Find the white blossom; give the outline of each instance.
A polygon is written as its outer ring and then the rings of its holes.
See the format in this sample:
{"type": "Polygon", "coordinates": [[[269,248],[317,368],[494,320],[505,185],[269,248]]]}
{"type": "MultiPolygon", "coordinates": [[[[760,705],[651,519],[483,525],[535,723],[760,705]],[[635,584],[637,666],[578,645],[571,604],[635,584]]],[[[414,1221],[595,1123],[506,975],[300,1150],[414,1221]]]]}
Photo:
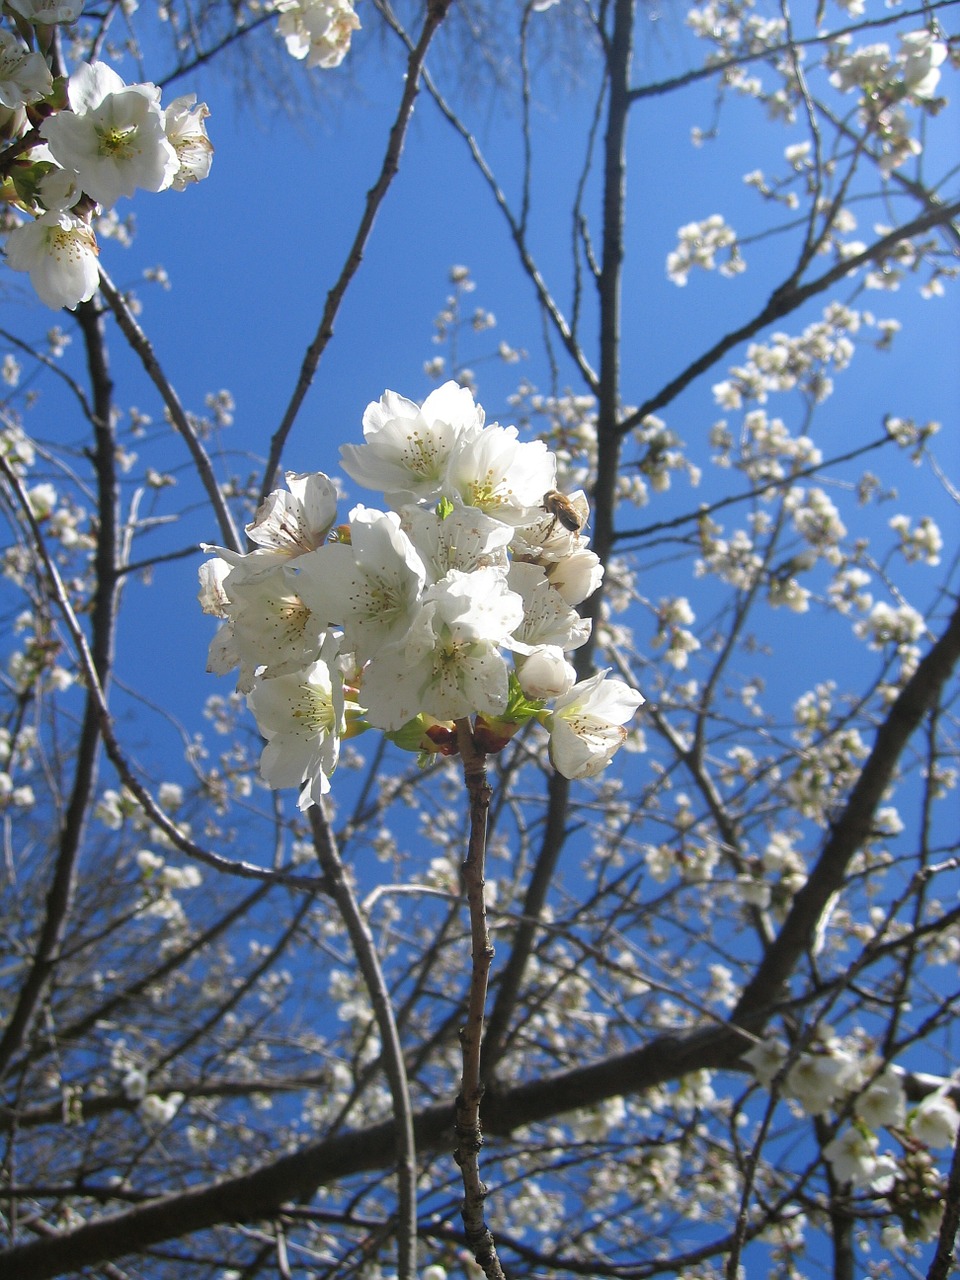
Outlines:
{"type": "Polygon", "coordinates": [[[52,309],[73,308],[92,297],[99,285],[98,250],[94,235],[87,223],[68,213],[48,212],[30,223],[15,228],[8,233],[6,244],[6,258],[8,266],[15,270],[28,272],[34,289],[42,301],[52,309]]]}
{"type": "Polygon", "coordinates": [[[335,660],[334,646],[329,642],[323,648],[324,657],[302,670],[268,680],[258,680],[248,696],[248,702],[266,742],[260,761],[260,771],[265,781],[273,788],[301,787],[299,805],[305,810],[329,790],[329,780],[338,762],[340,738],[343,731],[345,706],[342,682],[335,660]]]}
{"type": "Polygon", "coordinates": [[[147,1094],[140,1102],[138,1110],[142,1120],[150,1127],[162,1127],[170,1123],[176,1115],[184,1100],[184,1094],[177,1092],[170,1092],[165,1099],[156,1094],[147,1094]]]}
{"type": "Polygon", "coordinates": [[[871,649],[882,649],[887,643],[893,643],[900,647],[912,644],[924,634],[926,624],[921,614],[911,606],[904,604],[893,606],[881,601],[874,604],[868,617],[855,625],[854,630],[859,637],[867,639],[871,649]]]}
{"type": "Polygon", "coordinates": [[[873,1130],[881,1126],[898,1127],[903,1125],[906,1113],[906,1098],[901,1077],[896,1071],[888,1066],[855,1101],[855,1111],[858,1117],[873,1130]]]}
{"type": "Polygon", "coordinates": [[[305,60],[307,67],[335,68],[340,65],[350,48],[352,33],[361,26],[350,0],[276,0],[274,7],[279,16],[278,29],[286,44],[287,51],[298,60],[305,60]]]}
{"type": "Polygon", "coordinates": [[[10,0],[10,7],[20,14],[30,22],[37,25],[49,25],[74,23],[83,8],[83,0],[10,0]]]}
{"type": "Polygon", "coordinates": [[[777,1039],[766,1039],[758,1041],[741,1057],[752,1069],[759,1083],[769,1089],[775,1077],[785,1062],[788,1050],[785,1044],[777,1039]]]}
{"type": "Polygon", "coordinates": [[[566,777],[572,779],[593,777],[606,767],[627,736],[625,725],[644,701],[642,695],[619,680],[606,678],[606,671],[601,671],[592,677],[575,685],[557,699],[551,719],[550,753],[555,768],[566,777]]]}
{"type": "Polygon", "coordinates": [[[597,555],[588,548],[581,548],[547,565],[546,569],[548,581],[568,605],[575,606],[591,596],[598,588],[603,578],[604,568],[597,555]]]}
{"type": "Polygon", "coordinates": [[[223,586],[223,581],[231,571],[232,565],[220,557],[216,557],[202,564],[198,571],[200,586],[198,600],[204,613],[221,618],[226,618],[229,605],[229,600],[223,586]]]}
{"type": "Polygon", "coordinates": [[[951,1146],[955,1141],[960,1120],[960,1114],[951,1098],[940,1090],[925,1097],[911,1115],[909,1121],[909,1129],[914,1138],[930,1147],[941,1148],[951,1146]]]}
{"type": "Polygon", "coordinates": [[[23,105],[36,102],[52,93],[54,80],[42,54],[38,51],[30,51],[15,34],[0,29],[0,104],[9,108],[16,108],[23,105]]]}
{"type": "Polygon", "coordinates": [[[540,506],[545,493],[554,488],[556,477],[556,459],[542,441],[519,442],[517,428],[495,424],[474,435],[463,434],[457,440],[451,453],[446,480],[445,495],[470,507],[475,507],[510,525],[520,525],[528,520],[531,509],[540,506]]]}
{"type": "Polygon", "coordinates": [[[228,661],[232,650],[241,666],[244,689],[249,688],[249,677],[259,668],[267,678],[288,674],[312,663],[317,657],[326,624],[322,615],[315,615],[299,594],[297,575],[285,565],[256,570],[255,554],[240,558],[220,584],[228,599],[227,614],[231,627],[221,640],[230,646],[225,655],[228,661]]]}
{"type": "Polygon", "coordinates": [[[180,167],[176,151],[166,138],[159,89],[151,83],[126,85],[117,73],[104,63],[80,64],[71,76],[67,87],[71,111],[62,110],[44,122],[43,129],[50,151],[61,166],[78,174],[80,185],[91,198],[109,208],[122,196],[132,196],[137,188],[157,192],[171,184],[180,167]]]}
{"type": "Polygon", "coordinates": [[[862,1133],[857,1127],[849,1127],[835,1137],[824,1149],[823,1154],[830,1164],[835,1178],[841,1183],[848,1183],[855,1188],[869,1186],[876,1176],[878,1163],[876,1152],[880,1142],[875,1135],[862,1133]]]}
{"type": "Polygon", "coordinates": [[[455,570],[425,591],[420,608],[404,640],[381,651],[364,671],[361,694],[370,723],[394,731],[422,712],[446,722],[476,713],[495,717],[506,709],[508,692],[508,669],[499,648],[522,620],[523,600],[508,588],[503,571],[490,566],[467,574],[455,570]]]}
{"type": "Polygon", "coordinates": [[[395,507],[422,499],[435,500],[443,494],[448,462],[459,437],[474,438],[484,427],[484,412],[475,404],[471,391],[450,380],[431,393],[420,406],[392,391],[386,391],[380,401],[369,404],[363,416],[364,445],[343,445],[340,450],[343,469],[362,486],[383,491],[388,504],[395,507]]]}
{"type": "Polygon", "coordinates": [[[528,653],[543,645],[558,646],[563,652],[577,648],[588,641],[591,630],[591,621],[580,617],[552,584],[541,566],[514,561],[508,573],[509,587],[520,595],[523,601],[523,617],[509,641],[509,646],[517,653],[528,653]]]}
{"type": "Polygon", "coordinates": [[[745,270],[745,264],[739,252],[736,233],[720,214],[715,214],[699,222],[691,222],[678,230],[678,247],[667,256],[667,273],[670,280],[678,286],[686,286],[690,271],[697,267],[706,270],[714,270],[718,253],[726,250],[726,256],[719,268],[720,274],[727,276],[738,274],[745,270]]]}
{"type": "Polygon", "coordinates": [[[921,562],[931,566],[939,565],[943,539],[937,524],[928,516],[921,517],[915,529],[911,525],[911,520],[908,515],[900,514],[889,520],[889,527],[899,535],[901,552],[908,563],[921,562]]]}
{"type": "Polygon", "coordinates": [[[947,48],[943,41],[937,40],[929,29],[924,29],[900,35],[901,49],[900,58],[904,85],[913,99],[927,99],[932,97],[940,78],[939,66],[947,59],[947,48]]]}
{"type": "Polygon", "coordinates": [[[408,534],[424,566],[430,583],[438,582],[452,569],[468,572],[490,565],[507,568],[506,548],[510,542],[513,531],[510,527],[474,508],[460,507],[442,517],[434,509],[407,505],[401,509],[402,526],[408,534]]]}
{"type": "Polygon", "coordinates": [[[245,529],[248,538],[260,547],[278,552],[284,557],[296,557],[322,546],[336,519],[337,509],[336,489],[332,481],[322,472],[304,474],[288,472],[285,477],[288,489],[271,491],[259,506],[254,519],[245,529]]]}
{"type": "Polygon", "coordinates": [[[786,1078],[786,1091],[799,1101],[806,1111],[813,1116],[821,1115],[849,1091],[856,1074],[856,1065],[850,1054],[840,1048],[833,1048],[827,1052],[815,1053],[803,1053],[789,1071],[786,1078]]]}
{"type": "Polygon", "coordinates": [[[567,692],[575,684],[576,674],[574,669],[564,656],[564,651],[558,646],[544,645],[534,649],[529,655],[517,659],[517,679],[524,694],[531,699],[549,699],[556,698],[567,692]]]}
{"type": "Polygon", "coordinates": [[[48,161],[52,167],[40,176],[36,186],[36,201],[48,213],[70,213],[81,197],[82,193],[77,176],[74,172],[56,165],[46,146],[39,146],[31,150],[31,158],[35,161],[48,161]]]}
{"type": "Polygon", "coordinates": [[[354,649],[362,662],[375,656],[380,649],[404,638],[416,615],[427,572],[408,537],[400,527],[400,518],[395,512],[384,513],[360,506],[350,513],[350,543],[330,543],[301,560],[297,583],[301,596],[318,619],[343,627],[346,648],[354,649]]]}
{"type": "Polygon", "coordinates": [[[167,889],[179,891],[198,887],[202,882],[202,875],[197,867],[190,865],[182,867],[174,867],[165,864],[160,871],[157,882],[167,889]]]}
{"type": "Polygon", "coordinates": [[[145,1072],[137,1068],[130,1068],[125,1074],[121,1083],[122,1090],[126,1098],[131,1101],[141,1101],[146,1097],[148,1078],[145,1072]]]}
{"type": "Polygon", "coordinates": [[[831,83],[842,92],[846,92],[853,88],[876,85],[886,77],[892,60],[889,46],[884,43],[877,43],[859,48],[841,58],[830,78],[831,83]]]}
{"type": "Polygon", "coordinates": [[[172,101],[163,113],[164,132],[177,157],[179,167],[173,176],[170,184],[175,190],[182,191],[189,185],[202,180],[208,176],[212,163],[213,147],[206,133],[204,122],[210,113],[206,103],[196,104],[196,94],[180,96],[172,101]]]}
{"type": "Polygon", "coordinates": [[[135,858],[140,873],[145,879],[149,879],[165,865],[163,857],[147,849],[140,849],[135,858]]]}

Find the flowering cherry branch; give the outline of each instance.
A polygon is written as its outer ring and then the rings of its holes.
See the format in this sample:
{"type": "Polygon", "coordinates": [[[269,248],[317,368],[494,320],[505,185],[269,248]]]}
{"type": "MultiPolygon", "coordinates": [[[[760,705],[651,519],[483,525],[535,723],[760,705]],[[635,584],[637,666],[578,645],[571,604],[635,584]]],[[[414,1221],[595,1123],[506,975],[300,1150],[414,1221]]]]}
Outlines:
{"type": "Polygon", "coordinates": [[[904,240],[935,228],[948,225],[960,212],[960,200],[947,205],[930,209],[885,235],[860,252],[836,264],[811,281],[801,285],[790,278],[772,294],[764,308],[752,319],[721,337],[712,347],[691,363],[678,375],[626,416],[618,425],[618,431],[625,434],[642,422],[644,418],[669,404],[700,375],[710,369],[728,353],[743,342],[757,334],[769,324],[795,311],[804,303],[868,264],[881,264],[894,253],[904,240]]]}
{"type": "MultiPolygon", "coordinates": [[[[205,106],[185,97],[161,106],[161,83],[125,84],[104,58],[139,56],[111,40],[122,8],[79,13],[79,0],[7,0],[0,34],[0,197],[10,266],[52,307],[77,307],[93,398],[70,383],[94,430],[93,478],[19,426],[33,387],[4,408],[3,484],[13,493],[5,576],[25,599],[6,668],[12,730],[0,725],[0,807],[12,825],[4,883],[15,928],[6,970],[11,1012],[1,1037],[10,1229],[4,1263],[27,1280],[136,1254],[209,1270],[207,1240],[172,1255],[150,1246],[224,1224],[220,1267],[272,1267],[286,1278],[302,1256],[338,1275],[345,1265],[378,1274],[387,1240],[396,1239],[396,1280],[415,1280],[418,1172],[434,1210],[448,1174],[418,1171],[415,1154],[448,1151],[452,1129],[463,1183],[463,1227],[487,1277],[503,1277],[498,1247],[525,1273],[749,1268],[747,1243],[794,1270],[805,1224],[834,1228],[835,1269],[851,1268],[861,1236],[896,1257],[940,1239],[930,1276],[945,1276],[956,1236],[960,1159],[942,1180],[930,1150],[956,1144],[960,1087],[945,1075],[921,1085],[896,1059],[942,1049],[956,995],[935,969],[957,959],[956,839],[933,802],[955,787],[948,680],[960,653],[960,616],[922,653],[955,591],[954,555],[931,606],[915,609],[913,583],[945,550],[934,512],[908,503],[884,524],[886,543],[848,534],[840,517],[853,507],[838,491],[802,483],[892,443],[927,463],[955,497],[925,443],[937,425],[887,418],[888,437],[824,460],[807,424],[873,328],[879,351],[898,323],[833,302],[799,337],[758,331],[817,293],[890,287],[924,268],[926,297],[956,274],[940,242],[956,209],[943,182],[926,187],[928,125],[946,100],[933,97],[942,70],[956,69],[959,38],[942,23],[957,0],[824,31],[826,0],[815,16],[745,0],[695,0],[685,21],[709,50],[700,70],[632,88],[630,49],[648,7],[626,0],[589,10],[528,0],[521,20],[522,178],[515,213],[462,118],[436,100],[459,129],[530,275],[542,313],[554,394],[525,379],[516,398],[546,423],[549,447],[488,422],[470,393],[452,382],[419,405],[389,391],[369,408],[342,465],[352,483],[383,495],[337,514],[339,488],[327,475],[290,473],[280,485],[278,464],[398,163],[425,55],[450,0],[432,0],[419,12],[401,99],[361,220],[271,443],[248,553],[192,424],[134,316],[99,264],[97,238],[123,232],[112,208],[132,192],[179,189],[210,167],[205,106]],[[125,440],[106,362],[106,305],[183,433],[209,497],[223,547],[201,572],[201,605],[222,623],[208,652],[214,672],[234,672],[263,737],[260,774],[270,788],[295,788],[302,818],[276,796],[273,871],[210,853],[188,837],[259,846],[248,738],[235,738],[214,764],[201,735],[183,739],[195,788],[184,811],[182,789],[134,776],[108,707],[120,582],[179,551],[133,559],[134,539],[169,519],[137,479],[126,523],[120,517],[125,440]],[[630,109],[642,100],[714,76],[718,105],[729,92],[753,98],[809,140],[789,139],[785,172],[745,177],[773,207],[802,211],[743,238],[716,212],[681,229],[666,274],[679,285],[701,270],[739,272],[745,249],[776,234],[799,235],[753,318],[649,397],[625,395],[620,310],[656,314],[654,300],[620,298],[630,109]],[[596,107],[572,208],[575,270],[569,308],[545,285],[532,241],[535,58],[542,32],[587,31],[599,37],[596,107]],[[713,390],[712,463],[744,477],[743,491],[626,532],[624,511],[699,470],[653,411],[749,338],[744,358],[713,390]],[[760,605],[820,612],[853,637],[877,671],[855,695],[788,671],[764,698],[762,664],[744,673],[760,605]],[[342,849],[365,843],[393,873],[373,876],[361,899],[330,830],[325,798],[344,744],[378,729],[342,849]],[[257,879],[234,918],[208,899],[191,917],[165,910],[200,877],[137,845],[141,833],[230,875],[257,879]],[[641,701],[632,672],[651,687],[648,781],[619,774],[577,798],[572,781],[602,773],[641,701]],[[485,1016],[493,955],[484,902],[487,831],[513,829],[497,917],[505,923],[495,1003],[485,1016]],[[450,941],[464,904],[472,938],[458,1098],[434,1101],[462,1004],[450,941]],[[496,1242],[484,1219],[480,1129],[521,1166],[496,1242]],[[898,189],[919,202],[924,216],[847,238],[860,200],[887,207],[898,189]],[[410,876],[390,819],[414,814],[442,854],[410,876]],[[668,542],[694,577],[712,579],[696,610],[658,552],[668,542]],[[562,1116],[536,1178],[521,1126],[562,1116]],[[293,947],[330,982],[305,989],[276,967],[293,947]],[[804,405],[801,434],[764,407],[769,394],[797,392],[804,405]],[[589,394],[561,393],[553,330],[589,394]],[[96,762],[102,740],[123,785],[98,799],[96,762]],[[888,23],[920,25],[900,35],[900,49],[851,39],[888,23]],[[36,846],[22,839],[39,769],[46,775],[36,846]],[[76,734],[60,734],[70,680],[86,703],[76,734]],[[279,918],[274,904],[240,921],[279,884],[302,896],[279,918]],[[582,326],[584,260],[598,289],[591,340],[582,326]],[[306,852],[304,817],[324,873],[294,872],[306,852]],[[612,649],[613,679],[592,669],[592,642],[612,649]],[[425,919],[404,909],[424,893],[447,899],[425,919]],[[348,936],[354,972],[323,967],[348,936]],[[656,626],[650,662],[634,620],[645,613],[656,626]],[[751,498],[740,528],[723,529],[720,513],[751,498]],[[794,1143],[780,1123],[787,1106],[809,1136],[794,1143]],[[273,1124],[252,1114],[291,1086],[273,1124]],[[387,780],[391,757],[405,751],[419,762],[387,780]],[[582,1218],[560,1222],[589,1176],[582,1218]],[[43,1128],[70,1123],[86,1153],[43,1128]],[[491,811],[492,755],[507,784],[491,811]],[[314,918],[312,903],[326,893],[340,910],[314,918]],[[89,841],[89,817],[109,828],[106,841],[89,841]],[[257,1139],[283,1125],[272,1157],[257,1139]],[[318,1186],[333,1186],[328,1203],[307,1207],[318,1186]],[[695,1226],[682,1188],[698,1186],[695,1226]]],[[[239,0],[219,49],[267,20],[305,67],[337,66],[359,24],[351,0],[239,0]]],[[[177,36],[176,77],[208,32],[222,29],[219,6],[160,6],[177,36]]],[[[433,1252],[420,1280],[442,1280],[464,1237],[443,1212],[421,1232],[433,1252]]],[[[216,732],[233,732],[242,697],[210,699],[216,732]]],[[[856,501],[881,500],[886,480],[864,473],[856,501]]],[[[55,353],[69,340],[57,325],[47,339],[55,353]]]]}
{"type": "MultiPolygon", "coordinates": [[[[483,898],[486,821],[491,795],[484,764],[487,753],[501,750],[522,726],[536,720],[549,729],[551,759],[565,779],[592,777],[605,768],[627,735],[625,725],[643,700],[638,692],[600,672],[578,683],[565,654],[585,644],[591,627],[574,608],[599,586],[602,568],[581,533],[588,516],[586,497],[556,492],[556,459],[541,441],[520,442],[516,428],[490,424],[468,390],[448,381],[419,406],[389,390],[363,415],[364,444],[341,447],[343,467],[356,483],[382,491],[388,511],[355,505],[346,524],[337,525],[336,488],[324,474],[287,475],[288,488],[268,494],[246,531],[256,550],[244,555],[222,547],[201,569],[201,605],[223,622],[210,647],[208,668],[221,674],[239,668],[239,683],[266,741],[259,766],[272,788],[299,787],[299,808],[315,815],[337,764],[342,739],[376,727],[400,748],[430,756],[460,754],[470,812],[470,837],[462,874],[470,913],[473,960],[466,1021],[461,1033],[463,1068],[456,1112],[457,1150],[464,1185],[463,1218],[469,1243],[489,1280],[503,1275],[483,1213],[484,1188],[479,1176],[481,1055],[487,983],[492,954],[483,898]]],[[[409,1104],[399,1056],[394,1091],[400,1129],[410,1140],[400,1148],[401,1165],[413,1175],[409,1104]]],[[[337,860],[317,838],[323,868],[336,884],[337,860]]]]}

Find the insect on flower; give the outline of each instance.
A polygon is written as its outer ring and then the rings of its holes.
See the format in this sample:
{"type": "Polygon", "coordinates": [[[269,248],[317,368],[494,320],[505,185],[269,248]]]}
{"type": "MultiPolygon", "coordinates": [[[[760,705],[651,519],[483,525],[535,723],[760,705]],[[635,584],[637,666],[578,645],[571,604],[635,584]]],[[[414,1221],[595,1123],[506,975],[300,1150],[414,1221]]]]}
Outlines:
{"type": "Polygon", "coordinates": [[[542,502],[543,507],[553,518],[554,523],[551,528],[558,522],[571,533],[579,534],[584,524],[584,518],[567,496],[556,490],[549,490],[544,495],[542,502]]]}

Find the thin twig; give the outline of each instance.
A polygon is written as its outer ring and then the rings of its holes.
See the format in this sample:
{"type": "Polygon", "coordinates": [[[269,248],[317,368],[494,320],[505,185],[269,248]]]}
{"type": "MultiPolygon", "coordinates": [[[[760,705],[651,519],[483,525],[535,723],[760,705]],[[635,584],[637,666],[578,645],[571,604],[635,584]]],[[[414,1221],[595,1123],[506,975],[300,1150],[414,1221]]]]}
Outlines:
{"type": "Polygon", "coordinates": [[[803,285],[793,285],[790,281],[774,291],[763,309],[751,320],[720,338],[714,345],[619,423],[618,430],[625,433],[640,425],[644,418],[663,409],[702,374],[718,362],[731,350],[758,333],[768,325],[796,311],[806,302],[867,265],[880,263],[894,252],[902,241],[948,223],[960,214],[960,200],[924,213],[894,229],[858,254],[836,264],[817,278],[803,285]]]}
{"type": "Polygon", "coordinates": [[[493,953],[487,922],[484,898],[484,871],[487,819],[492,791],[487,779],[484,754],[477,748],[469,719],[457,720],[457,734],[470,810],[470,831],[466,858],[461,868],[470,916],[472,963],[466,1022],[459,1032],[463,1064],[461,1086],[456,1103],[456,1126],[457,1144],[454,1155],[461,1170],[464,1192],[461,1213],[469,1246],[488,1280],[505,1280],[493,1238],[484,1218],[483,1207],[486,1191],[479,1174],[479,1152],[483,1142],[479,1114],[483,1090],[480,1069],[480,1060],[488,979],[493,953]]]}
{"type": "Polygon", "coordinates": [[[417,1169],[412,1107],[401,1042],[388,987],[379,960],[374,940],[342,862],[333,832],[322,809],[315,804],[308,812],[317,857],[326,878],[329,892],[345,924],[370,1000],[381,1039],[381,1055],[391,1094],[395,1121],[395,1166],[398,1184],[398,1221],[397,1226],[398,1280],[417,1280],[417,1169]]]}
{"type": "Polygon", "coordinates": [[[240,537],[218,483],[210,460],[174,388],[164,372],[149,340],[118,290],[104,270],[100,267],[100,291],[113,313],[119,327],[133,350],[139,357],[146,372],[160,393],[175,430],[182,436],[193,459],[200,480],[213,508],[225,546],[234,551],[242,550],[240,537]]]}
{"type": "Polygon", "coordinates": [[[806,477],[816,475],[882,447],[893,444],[893,438],[889,433],[866,444],[849,451],[798,469],[779,479],[767,479],[748,490],[728,495],[711,503],[701,503],[695,510],[667,519],[661,520],[642,527],[615,532],[614,539],[618,543],[628,539],[646,538],[651,534],[698,522],[729,506],[744,502],[779,489],[786,489],[806,477]]]}
{"type": "Polygon", "coordinates": [[[261,498],[272,488],[284,446],[313,379],[323,353],[334,333],[334,323],[349,284],[359,267],[379,209],[399,168],[400,157],[419,88],[424,59],[432,39],[447,13],[452,0],[433,0],[427,7],[427,14],[420,37],[408,58],[402,98],[389,137],[387,147],[378,177],[368,192],[364,209],[357,231],[339,276],[329,292],[315,337],[305,353],[296,385],[282,420],[272,438],[261,488],[261,498]]]}
{"type": "Polygon", "coordinates": [[[38,555],[46,572],[52,592],[76,651],[77,663],[88,691],[105,752],[116,770],[122,785],[131,792],[147,817],[180,851],[215,870],[231,875],[313,891],[324,886],[322,879],[276,869],[266,869],[244,861],[226,858],[197,844],[183,833],[158,804],[130,767],[115,734],[112,718],[91,650],[58,570],[47,549],[40,528],[31,510],[26,490],[20,477],[14,472],[5,458],[0,453],[0,470],[15,493],[25,518],[31,527],[38,555]]]}
{"type": "MultiPolygon", "coordinates": [[[[443,96],[434,80],[424,71],[423,82],[441,113],[463,141],[505,220],[520,258],[522,268],[534,287],[543,313],[548,317],[564,347],[580,372],[590,390],[596,395],[599,390],[599,377],[590,364],[577,336],[548,286],[529,249],[521,225],[509,204],[505,193],[497,180],[476,139],[443,96]]],[[[386,12],[385,16],[402,40],[409,45],[409,37],[390,12],[386,12]]]]}
{"type": "Polygon", "coordinates": [[[793,39],[767,45],[754,51],[746,51],[708,61],[702,66],[665,80],[636,87],[630,93],[631,102],[652,97],[658,97],[706,79],[717,77],[734,67],[745,67],[759,61],[771,61],[783,54],[788,54],[795,48],[813,47],[818,45],[829,46],[842,38],[876,30],[887,25],[908,23],[912,19],[927,20],[935,11],[958,4],[960,0],[939,0],[934,4],[926,4],[910,11],[899,11],[883,17],[875,16],[802,39],[793,39]]]}

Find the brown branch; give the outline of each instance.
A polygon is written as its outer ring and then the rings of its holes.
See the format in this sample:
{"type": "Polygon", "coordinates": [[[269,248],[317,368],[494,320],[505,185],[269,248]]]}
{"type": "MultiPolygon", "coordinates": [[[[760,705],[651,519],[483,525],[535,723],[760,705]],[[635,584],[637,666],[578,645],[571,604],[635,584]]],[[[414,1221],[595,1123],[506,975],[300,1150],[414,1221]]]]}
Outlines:
{"type": "Polygon", "coordinates": [[[388,989],[371,932],[346,873],[333,833],[323,809],[314,804],[308,813],[317,857],[326,878],[329,892],[343,920],[370,999],[381,1040],[381,1056],[391,1095],[395,1127],[395,1167],[398,1185],[398,1273],[400,1280],[417,1280],[417,1166],[412,1107],[400,1036],[388,989]]]}
{"type": "Polygon", "coordinates": [[[469,718],[457,720],[457,735],[470,811],[470,830],[467,854],[461,870],[469,908],[472,961],[466,1022],[459,1032],[463,1065],[460,1090],[456,1102],[456,1145],[454,1157],[461,1170],[464,1190],[461,1212],[468,1244],[488,1280],[505,1280],[493,1237],[486,1223],[483,1210],[486,1188],[480,1178],[479,1155],[483,1142],[480,1118],[480,1105],[484,1090],[480,1073],[481,1051],[488,980],[493,953],[487,922],[484,898],[484,871],[487,823],[491,792],[486,773],[484,753],[477,748],[469,718]]]}
{"type": "Polygon", "coordinates": [[[199,478],[216,516],[221,536],[229,549],[237,551],[242,549],[239,535],[208,456],[195,431],[175,389],[163,370],[149,340],[116,286],[101,267],[100,272],[100,290],[130,346],[140,359],[145,371],[159,392],[175,429],[183,439],[192,458],[199,478]]]}
{"type": "Polygon", "coordinates": [[[323,353],[333,335],[335,320],[348,287],[360,264],[378,212],[399,169],[400,158],[419,88],[423,65],[429,45],[447,13],[452,0],[431,0],[419,40],[408,58],[402,98],[393,124],[379,175],[367,194],[366,203],[356,234],[338,278],[328,294],[316,335],[305,353],[296,385],[282,420],[272,437],[261,489],[261,498],[272,488],[286,441],[314,377],[323,353]]]}
{"type": "Polygon", "coordinates": [[[31,513],[24,483],[0,453],[0,469],[15,493],[37,540],[37,550],[55,599],[76,652],[77,663],[89,692],[90,714],[95,718],[104,749],[124,786],[130,791],[154,826],[163,832],[173,846],[201,863],[226,874],[313,891],[324,886],[322,879],[302,875],[282,869],[265,869],[242,860],[223,857],[191,840],[157,803],[129,765],[115,733],[104,690],[101,686],[95,657],[80,624],[56,565],[43,544],[37,523],[31,513]]]}
{"type": "Polygon", "coordinates": [[[805,284],[775,290],[761,312],[736,330],[725,335],[677,376],[644,402],[620,423],[619,430],[625,433],[637,426],[649,415],[657,412],[669,404],[692,383],[742,342],[753,337],[770,324],[794,312],[804,303],[839,282],[862,266],[883,261],[904,240],[949,222],[960,214],[960,200],[949,205],[928,210],[911,221],[895,229],[858,254],[835,265],[818,278],[805,284]]]}
{"type": "Polygon", "coordinates": [[[832,895],[841,889],[851,859],[871,833],[874,815],[907,742],[933,704],[960,658],[960,609],[958,605],[943,635],[932,647],[898,695],[877,732],[873,748],[808,880],[795,897],[779,934],[764,955],[752,980],[747,984],[732,1017],[738,1025],[752,1025],[770,1004],[777,1000],[794,966],[811,944],[817,926],[832,895]]]}
{"type": "MultiPolygon", "coordinates": [[[[151,1092],[160,1094],[181,1093],[185,1099],[212,1100],[289,1093],[328,1088],[330,1081],[329,1070],[321,1069],[314,1072],[272,1078],[268,1076],[242,1077],[212,1077],[198,1081],[194,1076],[164,1076],[158,1081],[151,1078],[151,1092]]],[[[47,1126],[62,1127],[64,1118],[64,1104],[62,1097],[53,1102],[19,1110],[12,1106],[0,1106],[0,1132],[21,1131],[47,1126]]],[[[135,1112],[141,1103],[139,1099],[129,1097],[121,1091],[76,1096],[80,1123],[85,1124],[102,1116],[118,1112],[135,1112]]],[[[145,1194],[140,1199],[150,1199],[151,1195],[145,1194]]]]}
{"type": "Polygon", "coordinates": [[[542,841],[535,865],[528,884],[519,921],[514,932],[510,954],[500,977],[483,1047],[482,1076],[488,1080],[507,1047],[510,1022],[539,926],[539,922],[558,861],[565,843],[569,781],[555,771],[549,779],[547,809],[542,841]]]}
{"type": "Polygon", "coordinates": [[[944,1210],[936,1250],[927,1275],[927,1280],[945,1280],[955,1269],[957,1262],[955,1246],[960,1225],[960,1131],[958,1131],[955,1143],[946,1192],[944,1198],[944,1210]]]}
{"type": "MultiPolygon", "coordinates": [[[[604,144],[602,247],[598,293],[600,316],[600,379],[597,415],[597,460],[593,491],[592,547],[605,566],[612,551],[616,493],[622,437],[618,430],[618,416],[621,410],[621,336],[622,274],[625,251],[626,149],[629,108],[628,94],[636,0],[616,0],[607,66],[609,80],[607,117],[604,144]]],[[[596,625],[589,640],[577,653],[576,666],[580,679],[588,673],[596,640],[596,625]]],[[[602,586],[583,606],[583,616],[598,620],[603,598],[602,586]]]]}
{"type": "MultiPolygon", "coordinates": [[[[628,94],[635,9],[635,0],[618,0],[614,12],[613,32],[608,59],[609,85],[607,120],[604,140],[603,235],[602,264],[597,284],[600,313],[600,378],[595,387],[599,396],[597,431],[598,443],[597,474],[594,487],[593,549],[605,565],[613,548],[615,498],[621,442],[617,429],[620,393],[620,321],[624,235],[628,94]]],[[[539,920],[564,841],[569,799],[569,784],[556,773],[550,780],[546,822],[540,851],[527,891],[524,908],[491,1015],[489,1041],[484,1050],[484,1075],[488,1075],[506,1047],[509,1020],[533,945],[539,920]]],[[[581,678],[589,671],[595,644],[596,626],[589,641],[577,651],[576,666],[581,678]]],[[[584,617],[599,618],[603,595],[602,586],[584,605],[584,617]]]]}
{"type": "MultiPolygon", "coordinates": [[[[117,602],[118,485],[112,417],[113,386],[108,367],[102,321],[96,307],[90,302],[78,305],[77,318],[84,337],[93,396],[94,464],[98,489],[98,535],[94,561],[95,585],[91,615],[91,639],[88,651],[91,673],[95,674],[97,689],[87,689],[70,798],[58,835],[56,860],[46,898],[45,913],[34,947],[31,963],[0,1041],[0,1076],[23,1043],[55,966],[74,897],[78,861],[90,803],[95,792],[102,727],[101,702],[112,671],[117,602]]],[[[38,557],[48,568],[52,562],[20,479],[2,458],[3,473],[15,494],[32,534],[38,557]]]]}

